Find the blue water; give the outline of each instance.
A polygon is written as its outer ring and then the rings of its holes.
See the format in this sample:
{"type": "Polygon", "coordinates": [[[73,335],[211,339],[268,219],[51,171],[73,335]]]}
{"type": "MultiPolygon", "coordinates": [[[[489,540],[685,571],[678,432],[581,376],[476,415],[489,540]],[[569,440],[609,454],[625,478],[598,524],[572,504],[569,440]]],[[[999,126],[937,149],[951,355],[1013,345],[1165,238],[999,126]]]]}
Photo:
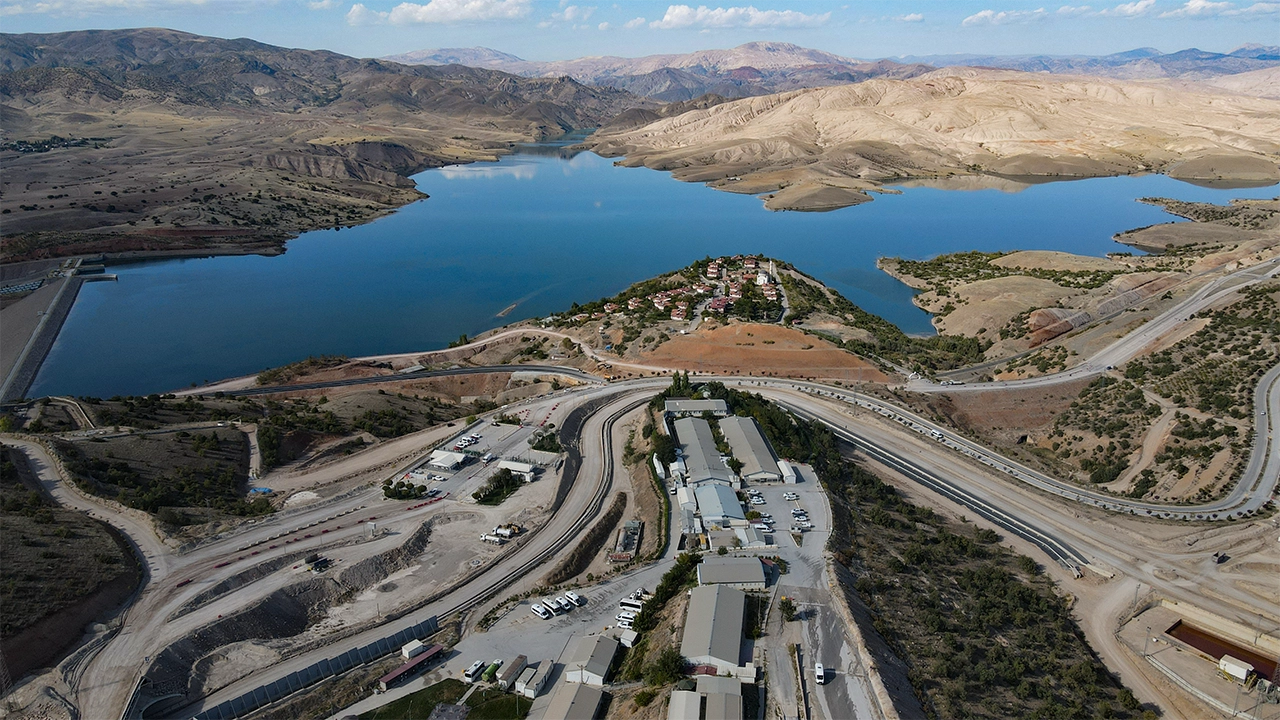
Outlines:
{"type": "Polygon", "coordinates": [[[1274,197],[1276,189],[1210,190],[1158,176],[1110,178],[1036,185],[1017,193],[909,188],[900,195],[878,195],[872,203],[828,213],[769,212],[758,199],[675,181],[664,172],[613,167],[612,161],[585,152],[569,159],[523,153],[498,162],[432,170],[415,176],[420,189],[432,196],[364,227],[310,232],[290,242],[285,255],[155,261],[111,266],[118,283],[86,283],[29,396],[64,394],[102,396],[161,392],[277,366],[315,354],[367,355],[441,348],[458,337],[615,293],[628,285],[711,254],[762,253],[789,261],[839,290],[856,303],[914,333],[931,332],[928,316],[909,303],[913,291],[875,269],[876,258],[888,255],[920,259],[962,250],[1052,249],[1095,255],[1126,249],[1110,239],[1118,231],[1173,219],[1158,209],[1134,202],[1137,197],[1156,195],[1223,203],[1234,197],[1274,197]],[[517,307],[504,319],[496,314],[515,302],[517,307]]]}

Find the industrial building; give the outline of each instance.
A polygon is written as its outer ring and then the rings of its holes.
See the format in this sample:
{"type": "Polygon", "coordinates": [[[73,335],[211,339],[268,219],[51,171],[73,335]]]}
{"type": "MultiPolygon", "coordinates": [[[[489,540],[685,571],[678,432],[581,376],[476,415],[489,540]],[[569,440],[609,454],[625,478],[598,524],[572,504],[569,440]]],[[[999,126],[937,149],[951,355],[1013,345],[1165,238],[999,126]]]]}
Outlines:
{"type": "Polygon", "coordinates": [[[602,635],[584,637],[579,639],[571,656],[564,662],[565,670],[565,678],[567,682],[601,686],[605,683],[610,667],[620,645],[616,639],[602,635]]]}
{"type": "Polygon", "coordinates": [[[705,484],[693,490],[701,515],[703,524],[709,528],[745,527],[747,523],[742,506],[733,490],[725,485],[713,484],[705,484]]]}
{"type": "Polygon", "coordinates": [[[737,482],[736,476],[724,463],[716,446],[715,438],[708,422],[700,418],[682,418],[674,421],[674,427],[682,452],[689,483],[693,485],[710,482],[731,486],[737,482]]]}
{"type": "Polygon", "coordinates": [[[729,415],[729,411],[726,401],[718,399],[702,400],[679,398],[677,399],[670,399],[665,402],[665,413],[670,416],[681,417],[693,415],[700,415],[705,412],[710,412],[717,417],[723,417],[729,415]]]}
{"type": "Polygon", "coordinates": [[[461,466],[467,460],[467,456],[461,453],[442,450],[436,450],[431,453],[427,464],[431,467],[443,470],[453,470],[461,466]]]}
{"type": "Polygon", "coordinates": [[[545,707],[540,720],[596,720],[605,694],[601,688],[570,682],[559,684],[551,695],[549,704],[545,707]]]}
{"type": "Polygon", "coordinates": [[[742,699],[741,683],[736,679],[710,676],[698,676],[696,689],[688,690],[678,689],[673,691],[668,708],[667,720],[742,720],[744,715],[742,699]]]}
{"type": "Polygon", "coordinates": [[[722,585],[740,590],[751,591],[765,591],[767,581],[763,564],[758,557],[710,557],[703,560],[697,567],[698,585],[722,585]]]}
{"type": "Polygon", "coordinates": [[[725,440],[729,445],[735,458],[743,464],[739,474],[742,479],[754,482],[776,482],[782,480],[777,458],[754,418],[732,416],[720,420],[719,425],[725,440]]]}
{"type": "Polygon", "coordinates": [[[751,682],[755,681],[755,670],[752,664],[740,665],[746,596],[742,591],[722,584],[695,587],[691,592],[681,646],[681,654],[694,664],[714,667],[717,674],[728,674],[751,682]]]}
{"type": "Polygon", "coordinates": [[[697,511],[697,501],[694,493],[694,489],[689,487],[679,487],[676,494],[677,502],[681,510],[697,511]]]}

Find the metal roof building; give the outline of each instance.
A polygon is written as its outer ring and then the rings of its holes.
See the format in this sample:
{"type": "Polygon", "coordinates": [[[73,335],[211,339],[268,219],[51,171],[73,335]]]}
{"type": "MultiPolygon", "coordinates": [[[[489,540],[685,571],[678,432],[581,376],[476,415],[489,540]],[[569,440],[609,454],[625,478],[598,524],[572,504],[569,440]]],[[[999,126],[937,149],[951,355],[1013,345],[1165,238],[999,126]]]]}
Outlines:
{"type": "Polygon", "coordinates": [[[575,683],[562,683],[557,686],[541,716],[542,720],[595,720],[604,696],[603,689],[575,683]]]}
{"type": "Polygon", "coordinates": [[[461,453],[442,450],[437,450],[431,453],[428,461],[428,465],[439,469],[451,470],[456,468],[467,461],[467,456],[461,453]]]}
{"type": "Polygon", "coordinates": [[[700,418],[682,418],[675,421],[674,428],[683,453],[683,457],[690,483],[695,484],[708,481],[732,485],[735,480],[735,475],[721,460],[720,454],[716,447],[715,438],[708,422],[700,418]]]}
{"type": "Polygon", "coordinates": [[[714,484],[705,484],[693,490],[704,525],[723,528],[746,525],[745,514],[735,492],[730,488],[724,485],[714,484]]]}
{"type": "Polygon", "coordinates": [[[766,586],[766,577],[763,565],[758,557],[712,557],[704,559],[697,567],[698,585],[723,585],[741,590],[752,590],[763,591],[766,586]]]}
{"type": "Polygon", "coordinates": [[[727,404],[724,400],[717,399],[701,400],[678,398],[665,401],[665,413],[673,415],[699,415],[706,411],[718,416],[727,416],[729,412],[727,404]]]}
{"type": "Polygon", "coordinates": [[[740,667],[739,662],[745,607],[745,595],[742,591],[723,585],[695,587],[691,593],[681,646],[681,654],[697,665],[712,665],[721,673],[737,674],[740,667]]]}
{"type": "Polygon", "coordinates": [[[614,657],[620,645],[616,639],[602,635],[582,637],[577,643],[573,653],[564,663],[566,681],[572,683],[582,683],[599,686],[603,686],[614,657]]]}
{"type": "Polygon", "coordinates": [[[720,428],[736,459],[743,464],[740,475],[743,479],[760,482],[765,481],[778,481],[782,479],[776,456],[761,431],[754,418],[732,416],[719,421],[720,428]]]}

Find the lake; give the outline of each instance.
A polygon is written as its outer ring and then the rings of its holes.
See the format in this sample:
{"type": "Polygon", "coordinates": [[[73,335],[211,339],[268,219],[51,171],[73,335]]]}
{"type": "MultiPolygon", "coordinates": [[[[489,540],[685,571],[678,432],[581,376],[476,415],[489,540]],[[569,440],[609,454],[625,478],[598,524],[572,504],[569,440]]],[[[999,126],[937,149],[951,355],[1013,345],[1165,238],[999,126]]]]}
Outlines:
{"type": "Polygon", "coordinates": [[[366,226],[310,232],[288,243],[286,254],[277,257],[243,256],[137,262],[110,266],[119,282],[86,283],[28,396],[146,394],[252,373],[317,354],[364,355],[439,349],[458,337],[616,293],[628,285],[709,255],[760,253],[786,260],[835,288],[856,303],[914,333],[931,333],[929,317],[911,304],[912,290],[875,269],[876,258],[888,255],[920,259],[963,250],[1047,249],[1094,255],[1127,249],[1110,239],[1118,231],[1171,220],[1162,210],[1133,201],[1151,195],[1220,203],[1236,197],[1275,197],[1275,188],[1212,190],[1157,176],[1106,178],[1032,185],[1020,191],[907,188],[899,195],[876,195],[874,202],[827,213],[769,212],[757,197],[731,194],[673,180],[665,172],[615,167],[613,161],[585,152],[564,159],[545,147],[486,163],[429,170],[413,178],[430,197],[366,226]]]}

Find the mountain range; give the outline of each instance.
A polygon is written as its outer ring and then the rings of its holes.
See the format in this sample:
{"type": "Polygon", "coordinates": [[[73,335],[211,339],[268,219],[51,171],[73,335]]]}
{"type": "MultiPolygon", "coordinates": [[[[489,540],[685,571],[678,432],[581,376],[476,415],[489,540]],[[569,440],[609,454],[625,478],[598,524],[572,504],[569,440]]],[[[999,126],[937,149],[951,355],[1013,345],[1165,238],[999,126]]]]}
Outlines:
{"type": "Polygon", "coordinates": [[[956,55],[911,56],[876,60],[860,60],[780,42],[751,42],[730,49],[706,50],[683,54],[663,54],[632,58],[606,56],[542,62],[525,60],[510,54],[483,47],[421,50],[390,56],[384,59],[408,64],[439,65],[457,64],[494,69],[530,77],[568,76],[591,85],[613,87],[664,102],[689,100],[707,92],[729,98],[746,97],[790,90],[852,83],[875,78],[909,79],[943,66],[979,66],[1047,73],[1095,75],[1127,79],[1171,78],[1198,80],[1280,66],[1280,46],[1246,45],[1226,54],[1190,49],[1166,54],[1149,47],[1103,56],[1012,56],[956,55]]]}
{"type": "Polygon", "coordinates": [[[704,50],[685,54],[664,54],[633,58],[608,56],[546,62],[527,61],[509,54],[486,48],[423,50],[389,56],[383,59],[404,63],[430,65],[460,64],[500,70],[529,77],[552,77],[567,76],[587,84],[612,87],[664,102],[683,101],[710,93],[726,97],[743,97],[808,87],[853,83],[876,77],[908,78],[930,71],[931,67],[917,63],[903,63],[891,60],[863,61],[782,42],[751,42],[729,49],[704,50]]]}
{"type": "Polygon", "coordinates": [[[411,66],[320,51],[281,48],[246,39],[227,40],[162,29],[137,29],[0,36],[0,135],[6,142],[0,152],[5,168],[3,256],[8,259],[83,249],[204,247],[209,238],[269,238],[274,244],[302,230],[359,223],[420,197],[406,175],[440,164],[494,159],[512,143],[558,136],[571,129],[596,127],[632,107],[655,107],[657,103],[612,88],[588,86],[565,77],[526,78],[484,68],[411,66]],[[38,146],[13,142],[54,138],[57,152],[31,151],[38,146]]]}

